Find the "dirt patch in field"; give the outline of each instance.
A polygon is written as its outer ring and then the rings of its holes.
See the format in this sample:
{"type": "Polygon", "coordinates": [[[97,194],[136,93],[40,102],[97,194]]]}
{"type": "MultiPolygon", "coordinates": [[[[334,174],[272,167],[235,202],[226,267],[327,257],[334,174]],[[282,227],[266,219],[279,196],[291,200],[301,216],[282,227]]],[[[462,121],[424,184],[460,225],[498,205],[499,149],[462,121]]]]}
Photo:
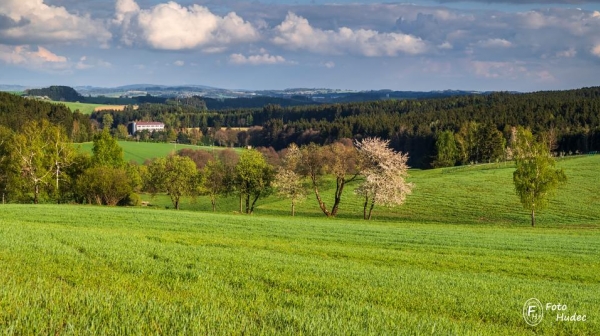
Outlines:
{"type": "MultiPolygon", "coordinates": [[[[123,111],[126,107],[128,105],[106,105],[104,106],[100,106],[95,108],[94,110],[95,112],[109,110],[123,111]]],[[[133,106],[134,110],[137,110],[139,108],[137,107],[139,106],[135,105],[133,106]]]]}

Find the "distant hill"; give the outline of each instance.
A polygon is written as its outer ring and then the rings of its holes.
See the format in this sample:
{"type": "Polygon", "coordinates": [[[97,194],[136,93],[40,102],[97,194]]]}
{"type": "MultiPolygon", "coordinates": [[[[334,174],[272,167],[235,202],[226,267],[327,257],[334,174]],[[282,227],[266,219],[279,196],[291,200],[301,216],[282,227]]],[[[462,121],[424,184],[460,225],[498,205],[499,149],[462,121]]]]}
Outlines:
{"type": "Polygon", "coordinates": [[[76,102],[84,100],[82,96],[74,89],[70,87],[66,86],[51,86],[47,88],[35,89],[30,89],[25,91],[26,94],[32,96],[37,96],[48,97],[52,100],[57,101],[76,102]]]}
{"type": "Polygon", "coordinates": [[[267,105],[277,105],[285,107],[321,104],[305,96],[294,96],[289,98],[285,98],[262,96],[256,96],[258,97],[246,98],[233,98],[221,99],[203,98],[206,103],[206,107],[210,110],[240,109],[251,108],[261,108],[267,105]]]}

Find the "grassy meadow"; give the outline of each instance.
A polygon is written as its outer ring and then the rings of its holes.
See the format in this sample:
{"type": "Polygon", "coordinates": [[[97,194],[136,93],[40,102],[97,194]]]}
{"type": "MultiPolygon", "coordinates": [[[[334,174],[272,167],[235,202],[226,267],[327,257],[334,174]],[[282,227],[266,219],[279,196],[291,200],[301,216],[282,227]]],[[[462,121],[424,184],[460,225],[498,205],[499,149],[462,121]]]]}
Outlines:
{"type": "MultiPolygon", "coordinates": [[[[423,335],[600,335],[600,212],[598,191],[600,187],[600,155],[565,159],[558,163],[570,179],[547,210],[540,212],[536,229],[529,226],[528,212],[522,210],[512,189],[510,164],[491,165],[410,172],[416,187],[406,204],[395,209],[376,208],[373,221],[361,221],[360,199],[352,195],[353,184],[346,190],[338,219],[324,219],[311,195],[300,205],[297,217],[289,217],[289,202],[272,196],[262,201],[253,216],[236,214],[237,198],[219,199],[217,214],[209,211],[209,201],[202,197],[185,202],[182,212],[164,208],[170,205],[167,196],[147,197],[156,207],[142,208],[119,208],[67,205],[2,205],[0,213],[0,309],[0,334],[142,334],[236,335],[241,334],[330,335],[423,335]],[[533,296],[542,302],[568,305],[565,314],[586,315],[586,322],[556,322],[556,312],[547,311],[544,320],[536,327],[527,326],[522,316],[524,302],[533,296]]],[[[327,190],[326,201],[331,198],[332,190],[327,190]]]]}
{"type": "Polygon", "coordinates": [[[73,112],[77,110],[78,110],[83,114],[90,114],[95,111],[96,108],[100,108],[106,105],[98,104],[81,103],[77,102],[68,102],[52,101],[52,103],[58,104],[62,104],[66,106],[73,112]]]}
{"type": "MultiPolygon", "coordinates": [[[[130,141],[118,141],[119,144],[123,150],[124,154],[124,158],[126,162],[134,161],[140,163],[144,163],[146,160],[159,157],[165,157],[183,148],[197,149],[201,149],[209,151],[225,149],[222,147],[213,147],[165,143],[138,142],[130,141]]],[[[75,146],[79,146],[79,150],[85,152],[92,153],[93,143],[91,142],[78,144],[75,146]]],[[[238,148],[233,149],[237,151],[242,150],[238,148]]]]}

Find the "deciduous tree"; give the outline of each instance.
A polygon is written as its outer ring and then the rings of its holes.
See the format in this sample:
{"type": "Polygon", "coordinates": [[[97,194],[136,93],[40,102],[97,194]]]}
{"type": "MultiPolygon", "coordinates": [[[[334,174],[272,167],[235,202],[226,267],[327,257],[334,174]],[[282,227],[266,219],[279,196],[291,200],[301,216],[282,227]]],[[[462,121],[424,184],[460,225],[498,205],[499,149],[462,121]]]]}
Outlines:
{"type": "Polygon", "coordinates": [[[77,180],[77,188],[79,195],[85,199],[88,203],[93,204],[114,206],[132,193],[132,187],[129,179],[125,170],[126,169],[107,166],[98,166],[87,169],[77,180]]]}
{"type": "Polygon", "coordinates": [[[256,203],[259,198],[267,196],[272,192],[272,183],[274,175],[272,167],[268,165],[263,155],[256,150],[251,149],[243,152],[236,167],[236,184],[241,197],[245,199],[245,214],[252,214],[256,203]]]}
{"type": "Polygon", "coordinates": [[[567,178],[563,170],[554,168],[555,161],[550,154],[548,147],[544,141],[536,141],[529,130],[519,129],[517,133],[516,145],[514,152],[516,164],[516,169],[513,175],[513,180],[516,192],[524,208],[531,211],[531,225],[535,227],[535,215],[536,211],[547,207],[549,198],[556,190],[559,185],[566,182],[567,178]]]}
{"type": "Polygon", "coordinates": [[[406,181],[409,166],[407,165],[408,155],[396,152],[389,147],[389,141],[376,138],[367,138],[355,143],[363,162],[362,171],[365,179],[355,191],[358,194],[364,197],[363,216],[364,219],[371,219],[373,209],[375,205],[388,206],[396,206],[404,203],[406,196],[410,194],[414,186],[413,184],[406,181]]]}
{"type": "Polygon", "coordinates": [[[17,164],[21,171],[21,184],[25,191],[32,192],[34,196],[33,200],[35,204],[39,204],[39,197],[43,187],[51,181],[55,166],[52,157],[52,139],[55,127],[50,124],[46,119],[39,122],[33,121],[25,124],[21,132],[16,134],[14,138],[12,153],[17,164]]]}
{"type": "Polygon", "coordinates": [[[295,144],[291,144],[288,148],[282,160],[282,165],[277,169],[277,173],[275,177],[274,184],[278,191],[278,194],[291,200],[291,215],[295,216],[295,207],[297,202],[305,198],[306,194],[306,190],[302,182],[302,177],[295,172],[300,162],[302,154],[299,148],[295,144]]]}
{"type": "Polygon", "coordinates": [[[436,168],[443,167],[450,167],[454,166],[456,162],[459,157],[459,153],[458,148],[455,141],[455,137],[453,132],[449,130],[441,132],[437,135],[436,144],[437,155],[432,165],[436,168]]]}
{"type": "Polygon", "coordinates": [[[216,202],[218,195],[227,194],[229,182],[226,180],[232,176],[228,176],[226,168],[222,161],[214,158],[207,162],[202,171],[201,178],[201,193],[208,195],[211,202],[212,210],[216,211],[216,202]]]}
{"type": "Polygon", "coordinates": [[[107,129],[104,130],[94,136],[92,152],[93,152],[92,161],[94,165],[101,166],[122,167],[124,164],[123,151],[115,138],[111,135],[107,129]]]}
{"type": "Polygon", "coordinates": [[[182,196],[192,196],[196,190],[197,180],[197,172],[195,163],[188,157],[174,156],[175,155],[164,158],[159,158],[154,160],[148,167],[148,176],[149,180],[146,182],[147,190],[154,194],[161,192],[166,192],[170,197],[175,209],[179,210],[182,196]]]}
{"type": "Polygon", "coordinates": [[[346,184],[356,179],[360,173],[360,163],[357,150],[351,144],[345,145],[340,141],[335,143],[321,147],[312,143],[307,146],[303,146],[301,150],[302,158],[299,170],[302,176],[307,176],[310,180],[317,200],[322,211],[327,217],[335,217],[338,213],[342,195],[346,184]],[[336,186],[334,196],[334,201],[330,211],[320,196],[319,187],[325,174],[331,174],[335,178],[336,186]]]}

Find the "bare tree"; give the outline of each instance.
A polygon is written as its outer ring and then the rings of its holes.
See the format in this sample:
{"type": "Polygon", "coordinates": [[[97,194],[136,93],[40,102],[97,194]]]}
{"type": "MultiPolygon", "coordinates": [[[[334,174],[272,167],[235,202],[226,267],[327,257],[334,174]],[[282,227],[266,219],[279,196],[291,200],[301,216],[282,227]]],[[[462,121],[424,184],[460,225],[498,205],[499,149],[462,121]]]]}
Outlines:
{"type": "Polygon", "coordinates": [[[359,142],[355,142],[363,163],[363,167],[361,172],[365,178],[364,182],[354,191],[358,194],[364,197],[363,215],[364,219],[371,219],[373,209],[375,205],[388,206],[393,206],[403,204],[407,195],[411,193],[414,185],[406,181],[409,166],[407,165],[408,155],[396,152],[389,147],[389,140],[384,140],[377,138],[367,138],[359,142]]]}

